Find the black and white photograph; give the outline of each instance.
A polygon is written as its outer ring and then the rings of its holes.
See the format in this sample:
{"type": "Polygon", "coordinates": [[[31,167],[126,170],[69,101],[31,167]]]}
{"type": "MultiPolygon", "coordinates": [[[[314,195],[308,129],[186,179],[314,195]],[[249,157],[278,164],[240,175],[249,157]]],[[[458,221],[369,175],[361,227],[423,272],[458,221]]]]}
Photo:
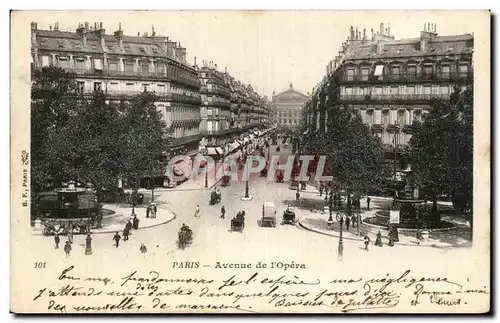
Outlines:
{"type": "Polygon", "coordinates": [[[90,314],[178,313],[183,314],[329,313],[334,314],[438,313],[487,313],[490,303],[490,11],[22,11],[11,12],[11,126],[11,176],[11,311],[15,313],[90,314]]]}

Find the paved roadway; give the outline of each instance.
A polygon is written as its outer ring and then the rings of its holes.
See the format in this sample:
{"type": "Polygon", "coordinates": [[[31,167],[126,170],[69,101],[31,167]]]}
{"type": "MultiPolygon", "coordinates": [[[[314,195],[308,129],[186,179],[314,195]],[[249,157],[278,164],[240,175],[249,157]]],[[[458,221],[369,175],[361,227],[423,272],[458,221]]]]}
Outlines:
{"type": "MultiPolygon", "coordinates": [[[[76,236],[72,254],[71,261],[105,258],[107,262],[115,260],[119,263],[127,259],[154,260],[168,261],[176,258],[201,259],[228,259],[241,260],[241,255],[250,260],[276,259],[324,263],[337,260],[337,239],[320,235],[289,225],[279,225],[275,228],[263,228],[258,225],[263,201],[273,201],[278,206],[278,221],[288,202],[294,204],[295,192],[288,189],[287,184],[266,181],[255,173],[250,181],[250,193],[253,201],[241,201],[245,188],[245,182],[232,182],[230,187],[220,187],[222,194],[222,202],[214,206],[209,205],[210,190],[161,192],[159,199],[165,202],[165,206],[177,215],[177,219],[168,224],[134,232],[129,241],[121,243],[119,248],[113,247],[112,234],[93,235],[93,256],[84,256],[84,236],[76,236]],[[193,244],[184,250],[178,250],[176,245],[177,233],[183,222],[189,225],[195,234],[193,244]],[[246,221],[243,233],[230,232],[230,219],[240,210],[246,210],[246,221]],[[147,257],[142,258],[138,250],[142,242],[148,247],[147,257]],[[226,206],[226,219],[220,219],[220,205],[226,206]],[[193,217],[196,204],[200,204],[201,216],[197,218],[193,217]]],[[[405,255],[410,248],[415,255],[422,251],[425,258],[435,254],[441,258],[444,251],[420,247],[408,247],[401,246],[378,248],[366,253],[358,242],[344,240],[344,263],[355,262],[371,259],[378,262],[390,259],[398,254],[405,255]]],[[[32,237],[37,240],[34,251],[49,255],[55,259],[64,259],[63,250],[54,250],[52,237],[32,237]]],[[[321,199],[313,194],[307,195],[301,195],[308,200],[303,203],[321,203],[321,199]]],[[[296,212],[300,216],[309,210],[301,209],[296,212]]],[[[286,156],[291,152],[282,150],[280,156],[286,156]]],[[[161,217],[161,209],[157,216],[161,217]]]]}

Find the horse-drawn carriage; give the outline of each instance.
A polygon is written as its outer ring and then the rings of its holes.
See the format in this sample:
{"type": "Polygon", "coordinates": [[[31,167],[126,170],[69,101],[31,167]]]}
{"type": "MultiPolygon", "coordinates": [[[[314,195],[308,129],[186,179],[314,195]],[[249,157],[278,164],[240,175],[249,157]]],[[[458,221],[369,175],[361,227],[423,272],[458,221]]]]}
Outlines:
{"type": "Polygon", "coordinates": [[[276,182],[281,183],[285,182],[284,181],[284,176],[283,171],[279,171],[276,176],[276,182]]]}
{"type": "Polygon", "coordinates": [[[226,187],[226,186],[230,186],[230,182],[231,176],[229,175],[224,175],[222,178],[221,186],[226,187]]]}
{"type": "Polygon", "coordinates": [[[214,205],[221,202],[221,193],[216,191],[212,191],[211,194],[210,201],[210,205],[214,205]]]}
{"type": "Polygon", "coordinates": [[[232,219],[231,220],[231,231],[236,231],[243,232],[245,219],[245,212],[243,211],[241,211],[237,213],[237,215],[232,219]]]}
{"type": "Polygon", "coordinates": [[[266,177],[268,174],[269,167],[269,163],[267,162],[266,161],[266,165],[260,172],[260,176],[262,177],[266,177]]]}
{"type": "Polygon", "coordinates": [[[290,182],[289,189],[293,190],[297,190],[299,187],[299,182],[294,180],[293,180],[290,182]]]}
{"type": "Polygon", "coordinates": [[[93,227],[99,224],[101,219],[99,213],[99,209],[95,194],[89,189],[71,186],[69,187],[59,188],[49,192],[40,193],[35,197],[32,207],[32,218],[41,222],[43,235],[66,234],[70,232],[75,233],[86,233],[93,227]]]}
{"type": "Polygon", "coordinates": [[[295,212],[290,208],[288,208],[284,211],[283,215],[282,224],[292,224],[292,226],[295,222],[296,217],[295,212]]]}
{"type": "Polygon", "coordinates": [[[267,226],[275,227],[276,225],[276,207],[274,203],[272,202],[264,202],[262,210],[262,214],[261,225],[262,227],[267,226]]]}
{"type": "Polygon", "coordinates": [[[178,234],[178,238],[177,243],[179,248],[183,249],[187,246],[192,243],[193,235],[191,229],[183,224],[178,234]]]}

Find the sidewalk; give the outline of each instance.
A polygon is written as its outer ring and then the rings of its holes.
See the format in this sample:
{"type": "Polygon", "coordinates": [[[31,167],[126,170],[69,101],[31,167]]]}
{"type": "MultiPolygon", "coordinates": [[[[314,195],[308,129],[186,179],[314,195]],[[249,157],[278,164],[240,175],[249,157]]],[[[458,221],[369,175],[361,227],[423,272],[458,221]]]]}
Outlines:
{"type": "MultiPolygon", "coordinates": [[[[122,205],[112,204],[104,204],[102,209],[112,210],[114,214],[104,217],[102,221],[102,229],[92,229],[92,234],[96,234],[113,233],[118,231],[121,235],[126,224],[131,219],[132,207],[126,207],[122,205]]],[[[167,207],[161,204],[157,206],[157,213],[156,218],[146,218],[146,207],[135,207],[135,213],[139,221],[139,230],[153,227],[169,223],[176,218],[176,215],[165,208],[167,207]]],[[[42,231],[37,231],[33,229],[33,235],[42,235],[42,231]]]]}
{"type": "MultiPolygon", "coordinates": [[[[466,247],[471,247],[471,241],[467,238],[469,233],[468,228],[456,221],[443,217],[445,220],[454,222],[455,228],[445,231],[430,231],[429,240],[421,241],[420,246],[439,248],[466,247]]],[[[301,217],[298,222],[298,226],[309,231],[320,234],[338,238],[339,236],[339,224],[336,220],[334,211],[334,222],[333,229],[327,229],[327,222],[329,215],[319,212],[308,212],[308,214],[301,217]]],[[[362,224],[360,228],[360,235],[357,235],[358,227],[351,227],[348,232],[344,223],[343,230],[343,239],[357,241],[362,241],[367,234],[370,239],[371,243],[375,243],[376,235],[379,231],[382,233],[382,241],[385,247],[389,242],[387,229],[370,225],[362,224]]],[[[418,246],[415,232],[403,232],[400,230],[398,231],[399,241],[394,244],[408,246],[418,246]]],[[[362,219],[374,216],[375,209],[370,211],[366,211],[361,214],[362,219]]]]}
{"type": "MultiPolygon", "coordinates": [[[[301,189],[300,190],[299,192],[302,193],[310,193],[317,194],[319,198],[319,190],[314,186],[310,184],[306,184],[306,188],[305,190],[301,189]]],[[[297,188],[291,188],[290,186],[290,182],[284,182],[289,185],[289,190],[297,191],[297,188]]],[[[324,198],[324,193],[323,196],[324,198]]]]}

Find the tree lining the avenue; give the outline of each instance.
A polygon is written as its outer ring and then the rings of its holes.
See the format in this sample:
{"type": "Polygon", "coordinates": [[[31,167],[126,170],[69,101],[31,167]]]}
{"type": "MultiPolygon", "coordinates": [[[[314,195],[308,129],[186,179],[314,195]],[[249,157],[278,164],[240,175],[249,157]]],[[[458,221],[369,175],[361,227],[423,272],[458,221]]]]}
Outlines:
{"type": "Polygon", "coordinates": [[[365,194],[378,192],[387,180],[388,175],[387,168],[383,166],[381,158],[382,151],[380,138],[372,134],[358,112],[345,106],[338,109],[329,110],[327,127],[328,131],[324,133],[319,133],[312,131],[303,124],[300,129],[305,153],[309,153],[326,156],[325,175],[333,176],[333,183],[336,188],[350,193],[365,194]]]}
{"type": "Polygon", "coordinates": [[[422,123],[414,123],[413,134],[409,144],[408,160],[411,165],[413,179],[426,197],[433,202],[433,211],[437,214],[437,201],[440,195],[446,195],[451,196],[455,208],[466,213],[472,209],[473,191],[473,89],[471,84],[464,90],[457,86],[451,95],[449,100],[436,100],[432,102],[430,111],[425,115],[422,123]]]}
{"type": "Polygon", "coordinates": [[[46,67],[39,71],[35,71],[32,80],[31,103],[31,159],[32,189],[37,192],[50,188],[58,187],[69,180],[84,184],[91,183],[97,190],[117,188],[118,178],[135,179],[160,175],[163,169],[158,160],[161,155],[171,144],[171,136],[165,132],[165,125],[154,104],[155,98],[154,93],[143,93],[126,102],[108,101],[103,92],[96,92],[90,97],[85,97],[77,92],[77,85],[73,74],[54,67],[46,67]]]}
{"type": "MultiPolygon", "coordinates": [[[[437,199],[443,195],[450,196],[456,210],[469,214],[472,209],[473,191],[473,89],[471,85],[464,90],[457,86],[448,100],[434,100],[428,113],[424,115],[423,122],[413,122],[412,133],[408,149],[403,157],[411,168],[411,181],[419,188],[421,196],[433,202],[433,211],[438,217],[437,206],[437,199]]],[[[391,186],[389,168],[381,165],[381,142],[379,138],[371,134],[367,125],[363,124],[359,113],[346,107],[329,110],[327,131],[323,133],[314,132],[311,122],[310,129],[303,121],[298,132],[304,152],[327,156],[326,175],[333,175],[337,187],[352,192],[378,192],[391,186]]]]}

